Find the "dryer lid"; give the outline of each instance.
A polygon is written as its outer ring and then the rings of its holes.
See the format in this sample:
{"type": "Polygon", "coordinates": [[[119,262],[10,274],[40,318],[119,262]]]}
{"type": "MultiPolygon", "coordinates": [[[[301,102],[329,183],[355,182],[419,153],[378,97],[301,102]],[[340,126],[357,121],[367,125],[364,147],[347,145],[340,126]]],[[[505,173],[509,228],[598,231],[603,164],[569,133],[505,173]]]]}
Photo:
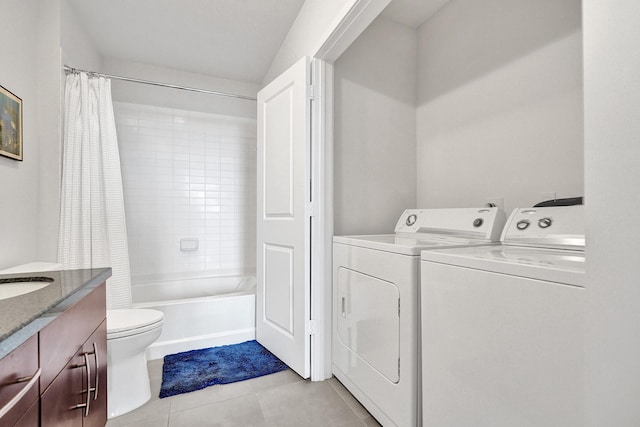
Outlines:
{"type": "Polygon", "coordinates": [[[454,237],[437,235],[425,236],[412,236],[392,234],[390,235],[339,236],[333,237],[333,242],[353,246],[389,252],[411,256],[419,256],[422,250],[431,250],[438,249],[495,244],[487,240],[454,237]]]}
{"type": "Polygon", "coordinates": [[[164,313],[158,310],[142,309],[118,309],[114,310],[107,310],[107,334],[111,334],[141,328],[160,322],[164,319],[164,313]]]}

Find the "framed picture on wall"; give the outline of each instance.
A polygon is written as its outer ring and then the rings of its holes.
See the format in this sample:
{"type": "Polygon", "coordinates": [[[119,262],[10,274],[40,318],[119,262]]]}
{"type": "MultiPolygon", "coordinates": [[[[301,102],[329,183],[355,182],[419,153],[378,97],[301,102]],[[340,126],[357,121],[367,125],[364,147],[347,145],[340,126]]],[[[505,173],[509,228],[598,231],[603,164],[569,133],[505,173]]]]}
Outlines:
{"type": "Polygon", "coordinates": [[[0,86],[0,155],[19,160],[23,160],[23,143],[22,120],[22,100],[4,87],[0,86]]]}

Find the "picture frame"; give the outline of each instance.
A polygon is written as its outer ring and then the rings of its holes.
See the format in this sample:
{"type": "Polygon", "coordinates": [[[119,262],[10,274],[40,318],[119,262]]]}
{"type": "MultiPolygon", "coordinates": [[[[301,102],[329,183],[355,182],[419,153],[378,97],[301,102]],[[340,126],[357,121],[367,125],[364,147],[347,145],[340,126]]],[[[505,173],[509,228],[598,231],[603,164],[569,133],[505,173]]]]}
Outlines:
{"type": "Polygon", "coordinates": [[[23,161],[23,122],[22,99],[20,98],[4,87],[0,85],[0,155],[14,159],[19,161],[23,161]]]}

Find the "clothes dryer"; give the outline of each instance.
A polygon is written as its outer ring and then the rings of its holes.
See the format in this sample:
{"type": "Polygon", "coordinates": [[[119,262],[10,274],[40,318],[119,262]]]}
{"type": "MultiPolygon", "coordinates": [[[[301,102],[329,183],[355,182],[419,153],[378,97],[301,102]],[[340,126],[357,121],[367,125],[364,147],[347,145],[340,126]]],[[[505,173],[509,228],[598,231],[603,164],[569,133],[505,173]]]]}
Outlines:
{"type": "Polygon", "coordinates": [[[404,212],[396,224],[395,234],[381,235],[333,237],[333,320],[332,361],[333,373],[380,423],[386,426],[420,426],[419,403],[419,283],[420,251],[425,249],[463,247],[491,244],[498,241],[506,216],[499,208],[465,208],[461,209],[411,209],[404,212]]]}
{"type": "Polygon", "coordinates": [[[516,209],[506,224],[499,246],[445,250],[423,251],[421,257],[422,411],[425,426],[453,427],[466,426],[550,426],[575,427],[583,425],[583,332],[582,315],[584,300],[585,244],[583,206],[516,209]]]}

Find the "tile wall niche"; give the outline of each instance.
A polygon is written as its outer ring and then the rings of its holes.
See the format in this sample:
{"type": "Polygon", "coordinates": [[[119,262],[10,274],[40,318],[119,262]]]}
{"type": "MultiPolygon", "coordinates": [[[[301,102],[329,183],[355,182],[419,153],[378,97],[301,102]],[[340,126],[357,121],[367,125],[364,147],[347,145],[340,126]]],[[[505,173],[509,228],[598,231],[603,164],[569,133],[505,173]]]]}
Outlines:
{"type": "Polygon", "coordinates": [[[175,278],[244,273],[251,273],[255,270],[256,212],[256,120],[252,119],[120,102],[114,102],[114,107],[121,159],[132,278],[133,283],[175,278]],[[180,239],[199,239],[198,251],[180,251],[180,239]]]}

